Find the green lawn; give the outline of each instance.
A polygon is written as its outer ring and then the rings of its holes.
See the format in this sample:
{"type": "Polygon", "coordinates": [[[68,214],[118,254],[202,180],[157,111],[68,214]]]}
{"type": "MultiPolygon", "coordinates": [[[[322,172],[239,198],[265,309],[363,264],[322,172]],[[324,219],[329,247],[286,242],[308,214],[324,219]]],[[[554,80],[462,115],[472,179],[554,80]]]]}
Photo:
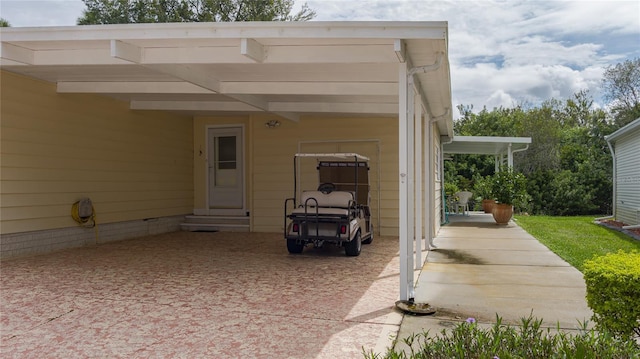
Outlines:
{"type": "Polygon", "coordinates": [[[640,241],[620,232],[594,224],[595,217],[589,216],[563,217],[539,216],[520,216],[515,216],[516,223],[554,252],[574,267],[582,271],[584,261],[594,257],[621,250],[625,251],[640,250],[640,241]]]}

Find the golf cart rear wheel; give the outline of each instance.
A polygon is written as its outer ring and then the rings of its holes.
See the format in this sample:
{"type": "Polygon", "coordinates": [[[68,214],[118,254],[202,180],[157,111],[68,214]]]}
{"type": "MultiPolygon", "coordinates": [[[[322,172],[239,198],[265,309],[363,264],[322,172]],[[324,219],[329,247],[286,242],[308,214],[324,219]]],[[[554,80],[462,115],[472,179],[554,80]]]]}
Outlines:
{"type": "Polygon", "coordinates": [[[293,254],[297,254],[302,253],[303,249],[304,249],[304,245],[299,243],[294,239],[287,239],[287,248],[289,253],[293,254]]]}
{"type": "Polygon", "coordinates": [[[373,242],[374,236],[374,227],[372,223],[370,226],[370,235],[367,239],[362,241],[363,244],[371,244],[373,242]]]}
{"type": "Polygon", "coordinates": [[[361,235],[360,231],[357,231],[356,234],[353,239],[345,244],[345,254],[348,256],[358,256],[360,255],[362,242],[361,239],[361,235]]]}

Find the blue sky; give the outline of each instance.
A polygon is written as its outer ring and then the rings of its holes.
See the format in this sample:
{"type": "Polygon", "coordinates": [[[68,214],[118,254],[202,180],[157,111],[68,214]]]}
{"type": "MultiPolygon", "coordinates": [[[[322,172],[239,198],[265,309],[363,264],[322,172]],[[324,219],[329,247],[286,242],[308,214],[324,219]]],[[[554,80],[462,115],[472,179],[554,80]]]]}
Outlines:
{"type": "MultiPolygon", "coordinates": [[[[454,106],[460,104],[473,105],[475,110],[500,106],[510,107],[520,103],[536,104],[551,98],[564,99],[583,89],[589,90],[599,106],[606,106],[600,99],[599,87],[604,68],[626,60],[640,57],[640,1],[552,1],[484,0],[478,1],[402,0],[307,0],[308,5],[317,12],[316,21],[449,21],[449,52],[454,106]]],[[[49,26],[74,25],[85,6],[80,0],[0,0],[0,15],[14,26],[49,26]]],[[[304,2],[297,1],[297,7],[304,2]]]]}

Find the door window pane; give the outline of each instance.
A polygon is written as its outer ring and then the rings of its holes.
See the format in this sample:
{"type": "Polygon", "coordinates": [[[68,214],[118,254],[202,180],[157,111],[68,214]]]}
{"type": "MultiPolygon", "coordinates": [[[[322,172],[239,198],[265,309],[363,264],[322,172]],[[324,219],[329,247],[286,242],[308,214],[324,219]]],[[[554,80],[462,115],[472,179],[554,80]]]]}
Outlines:
{"type": "Polygon", "coordinates": [[[218,169],[236,169],[236,136],[226,136],[222,137],[215,137],[216,142],[217,156],[216,160],[218,169]]]}

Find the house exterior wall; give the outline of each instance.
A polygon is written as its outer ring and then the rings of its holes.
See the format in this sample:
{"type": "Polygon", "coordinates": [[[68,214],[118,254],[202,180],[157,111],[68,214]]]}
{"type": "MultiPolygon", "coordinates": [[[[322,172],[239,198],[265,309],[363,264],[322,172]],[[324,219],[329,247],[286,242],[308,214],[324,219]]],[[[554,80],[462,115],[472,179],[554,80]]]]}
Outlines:
{"type": "MultiPolygon", "coordinates": [[[[93,201],[100,234],[105,238],[124,239],[130,233],[138,234],[144,232],[136,222],[153,232],[177,229],[178,218],[191,212],[193,205],[193,119],[159,112],[136,112],[129,110],[127,103],[95,95],[57,94],[55,84],[35,80],[3,71],[1,75],[1,166],[0,217],[3,257],[19,254],[21,248],[28,252],[39,252],[38,247],[52,247],[33,238],[51,237],[54,230],[77,231],[79,227],[70,215],[72,204],[83,197],[88,197],[93,201]],[[117,223],[123,223],[126,229],[118,228],[117,223]],[[107,233],[110,229],[123,234],[107,233]]],[[[94,237],[94,230],[83,228],[81,232],[94,237]]],[[[78,246],[84,240],[78,239],[68,246],[78,246]]],[[[64,248],[64,244],[58,243],[54,248],[64,248]]]]}
{"type": "Polygon", "coordinates": [[[615,215],[616,219],[630,225],[640,225],[640,127],[617,139],[615,143],[616,163],[616,211],[615,215]]]}
{"type": "MultiPolygon", "coordinates": [[[[374,219],[380,218],[375,228],[383,235],[398,235],[398,174],[397,153],[398,149],[397,120],[386,118],[328,118],[306,117],[297,122],[288,121],[280,119],[280,126],[273,128],[266,127],[265,122],[277,118],[266,115],[254,115],[244,118],[196,118],[194,127],[195,141],[195,154],[199,153],[199,146],[204,145],[206,127],[236,124],[244,124],[245,130],[247,152],[246,159],[246,187],[248,192],[247,207],[251,213],[251,230],[257,232],[283,232],[285,199],[293,196],[293,155],[297,152],[356,152],[371,158],[370,180],[372,188],[372,206],[374,219]]],[[[206,204],[206,160],[196,158],[194,171],[196,212],[206,204]]],[[[309,173],[302,178],[310,178],[309,173]]]]}
{"type": "MultiPolygon", "coordinates": [[[[377,234],[388,236],[398,236],[398,123],[396,119],[386,118],[354,118],[306,117],[297,122],[289,121],[266,115],[254,115],[241,117],[195,117],[194,125],[194,212],[205,213],[207,192],[206,130],[212,126],[243,126],[245,135],[245,152],[247,200],[246,207],[250,214],[252,232],[282,232],[284,223],[284,200],[293,196],[293,155],[298,152],[354,152],[370,157],[371,206],[377,234]],[[277,118],[281,125],[269,129],[264,123],[277,118]]],[[[439,204],[440,182],[432,181],[435,202],[433,216],[435,236],[440,227],[439,204]]],[[[300,177],[304,188],[315,185],[315,167],[303,164],[300,177]]],[[[437,126],[433,126],[432,146],[440,148],[437,126]]],[[[429,162],[432,169],[439,165],[434,160],[429,162]]]]}

